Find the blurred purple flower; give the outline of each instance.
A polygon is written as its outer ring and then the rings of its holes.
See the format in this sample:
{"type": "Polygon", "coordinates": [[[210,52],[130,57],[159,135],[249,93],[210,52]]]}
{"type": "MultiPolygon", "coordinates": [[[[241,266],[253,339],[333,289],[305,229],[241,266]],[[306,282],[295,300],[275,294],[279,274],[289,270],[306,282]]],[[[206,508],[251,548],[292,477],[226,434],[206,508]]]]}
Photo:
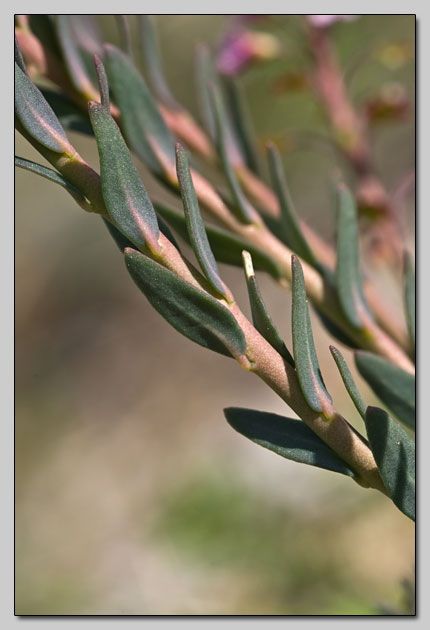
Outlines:
{"type": "Polygon", "coordinates": [[[278,39],[272,35],[265,33],[250,31],[236,27],[226,34],[220,45],[217,57],[217,67],[220,73],[226,75],[235,75],[239,73],[251,63],[257,60],[270,59],[279,55],[280,51],[280,45],[278,39]]]}

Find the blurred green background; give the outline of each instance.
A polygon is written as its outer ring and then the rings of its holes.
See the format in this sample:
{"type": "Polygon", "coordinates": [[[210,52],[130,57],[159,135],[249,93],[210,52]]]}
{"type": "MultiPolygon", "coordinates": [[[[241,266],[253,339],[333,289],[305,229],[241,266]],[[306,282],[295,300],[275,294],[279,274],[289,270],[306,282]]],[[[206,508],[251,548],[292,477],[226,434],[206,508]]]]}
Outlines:
{"type": "MultiPolygon", "coordinates": [[[[292,412],[264,384],[227,359],[204,350],[179,335],[154,312],[129,278],[119,252],[99,219],[82,212],[60,188],[18,169],[16,176],[16,614],[23,614],[266,615],[380,614],[384,606],[403,607],[402,580],[414,577],[414,525],[380,494],[364,490],[342,476],[291,463],[247,441],[228,426],[221,410],[226,406],[246,406],[292,416],[292,412]]],[[[275,87],[284,73],[303,71],[308,63],[300,33],[301,17],[278,16],[254,25],[281,38],[282,58],[249,69],[240,79],[261,147],[266,139],[274,136],[286,150],[285,168],[297,208],[329,240],[334,233],[331,176],[336,168],[351,182],[351,174],[328,144],[319,143],[305,150],[287,150],[290,130],[328,133],[323,114],[309,91],[282,91],[275,87]]],[[[352,23],[335,25],[332,32],[344,68],[350,71],[349,88],[357,105],[378,92],[384,82],[401,82],[413,103],[407,120],[374,128],[372,137],[378,168],[390,191],[414,168],[414,16],[364,16],[352,23]],[[383,64],[383,51],[393,44],[407,53],[401,63],[383,64]]],[[[231,16],[176,16],[156,17],[167,76],[177,98],[199,118],[193,78],[193,50],[198,41],[216,44],[231,16]]],[[[317,349],[326,382],[341,413],[356,418],[328,350],[329,337],[313,317],[317,349]]],[[[262,274],[258,281],[280,331],[290,340],[290,296],[262,274]]],[[[374,278],[394,308],[401,310],[401,294],[395,278],[380,269],[374,278]]],[[[223,275],[247,313],[246,289],[242,270],[222,267],[223,275]]],[[[92,139],[69,134],[81,154],[97,168],[97,153],[92,139]]],[[[403,219],[408,238],[413,239],[413,200],[407,200],[403,219]]],[[[109,41],[118,41],[114,18],[105,16],[101,23],[109,41]]],[[[42,161],[18,135],[16,154],[42,161]]],[[[161,190],[141,167],[149,192],[161,190]]],[[[361,392],[370,404],[377,401],[360,380],[361,392]]]]}

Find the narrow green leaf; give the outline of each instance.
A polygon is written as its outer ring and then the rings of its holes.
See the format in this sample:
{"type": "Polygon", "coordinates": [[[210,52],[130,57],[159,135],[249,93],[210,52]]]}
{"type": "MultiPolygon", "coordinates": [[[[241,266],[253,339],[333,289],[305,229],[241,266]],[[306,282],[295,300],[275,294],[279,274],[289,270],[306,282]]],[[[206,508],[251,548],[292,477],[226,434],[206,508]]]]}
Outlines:
{"type": "Polygon", "coordinates": [[[360,374],[366,381],[373,391],[388,408],[407,426],[412,429],[415,429],[415,376],[379,356],[365,351],[355,351],[355,363],[360,374]]]}
{"type": "Polygon", "coordinates": [[[356,476],[354,472],[303,422],[271,413],[241,408],[225,408],[224,413],[229,424],[237,431],[254,442],[270,450],[287,459],[340,473],[351,477],[356,476]]]}
{"type": "Polygon", "coordinates": [[[318,270],[321,270],[321,266],[309,245],[302,231],[286,182],[280,156],[278,151],[274,144],[269,144],[268,149],[268,159],[271,178],[274,189],[279,202],[281,214],[281,221],[284,229],[287,242],[289,246],[295,253],[312,266],[318,270]]]}
{"type": "Polygon", "coordinates": [[[66,14],[59,14],[55,16],[55,24],[58,37],[58,42],[62,52],[65,65],[70,79],[75,89],[88,98],[93,98],[95,90],[91,80],[89,76],[73,31],[71,20],[71,16],[66,14]]]}
{"type": "Polygon", "coordinates": [[[159,101],[171,110],[182,110],[182,108],[174,98],[167,83],[162,67],[161,55],[156,30],[152,16],[148,15],[138,15],[139,23],[139,38],[140,50],[145,70],[149,78],[149,82],[151,87],[159,101]]]}
{"type": "Polygon", "coordinates": [[[415,272],[412,263],[411,256],[407,253],[405,253],[404,264],[404,298],[406,317],[409,334],[413,344],[415,344],[415,272]]]}
{"type": "Polygon", "coordinates": [[[105,69],[103,64],[101,60],[98,55],[94,55],[94,61],[98,80],[99,86],[101,105],[110,113],[110,105],[109,90],[108,81],[105,69]]]}
{"type": "Polygon", "coordinates": [[[397,507],[406,515],[415,521],[415,443],[398,423],[391,419],[385,411],[376,407],[368,406],[365,418],[368,439],[382,479],[389,495],[397,507]]]}
{"type": "Polygon", "coordinates": [[[244,105],[242,97],[235,78],[225,76],[223,82],[226,89],[226,94],[228,101],[228,109],[231,115],[231,118],[241,150],[243,156],[246,164],[257,176],[261,176],[261,169],[255,142],[254,136],[248,114],[244,105]]]}
{"type": "Polygon", "coordinates": [[[58,119],[38,88],[33,83],[27,75],[23,72],[19,66],[15,62],[15,112],[20,122],[29,135],[45,147],[57,153],[63,153],[67,155],[73,155],[75,151],[69,142],[65,133],[58,119]]]}
{"type": "Polygon", "coordinates": [[[41,92],[48,103],[55,113],[62,126],[67,129],[88,135],[93,136],[93,131],[87,114],[82,111],[76,104],[62,93],[55,91],[46,89],[42,89],[41,92]]]}
{"type": "Polygon", "coordinates": [[[196,76],[199,105],[207,132],[215,144],[217,136],[216,128],[215,115],[213,109],[209,92],[209,84],[217,84],[217,78],[207,46],[200,44],[196,49],[196,76]]]}
{"type": "Polygon", "coordinates": [[[338,188],[338,221],[337,254],[336,275],[338,296],[343,311],[349,322],[357,328],[362,329],[364,316],[371,317],[370,311],[364,296],[360,271],[359,252],[359,235],[356,206],[354,198],[345,185],[341,184],[338,188]]]}
{"type": "MultiPolygon", "coordinates": [[[[271,275],[276,280],[283,278],[284,274],[280,267],[266,254],[261,250],[252,246],[243,239],[214,226],[204,225],[212,252],[218,262],[242,267],[243,262],[242,257],[242,250],[247,249],[252,256],[255,269],[260,271],[264,271],[271,275]]],[[[167,207],[163,204],[155,202],[154,206],[158,214],[160,214],[185,241],[191,244],[187,230],[185,218],[183,215],[167,207]]]]}
{"type": "Polygon", "coordinates": [[[144,80],[131,59],[118,49],[111,45],[105,45],[106,57],[105,62],[113,97],[121,113],[121,123],[127,142],[130,147],[148,167],[152,172],[159,176],[164,174],[164,169],[158,155],[162,155],[173,167],[175,163],[174,139],[167,127],[152,96],[149,91],[144,80]]]}
{"type": "Polygon", "coordinates": [[[180,278],[174,273],[135,250],[127,249],[125,253],[126,265],[133,279],[155,309],[177,330],[185,336],[202,346],[224,355],[234,357],[239,360],[246,361],[246,341],[242,330],[234,317],[222,303],[203,291],[198,289],[180,278]]]}
{"type": "Polygon", "coordinates": [[[348,393],[356,408],[364,420],[365,417],[367,406],[364,402],[356,386],[348,366],[343,356],[340,351],[331,345],[330,350],[338,368],[348,393]]]}
{"type": "Polygon", "coordinates": [[[191,176],[188,162],[185,151],[181,145],[177,142],[176,147],[176,167],[182,201],[184,209],[187,228],[191,243],[196,257],[205,276],[213,288],[217,292],[222,296],[227,297],[227,292],[226,287],[220,276],[216,261],[210,247],[201,215],[191,176]]]}
{"type": "Polygon", "coordinates": [[[235,173],[229,156],[227,138],[226,118],[220,92],[213,83],[209,89],[210,97],[215,119],[216,129],[217,147],[222,166],[226,177],[233,200],[233,210],[238,219],[242,222],[248,224],[252,223],[254,219],[253,213],[253,209],[243,192],[235,173]]]}
{"type": "Polygon", "coordinates": [[[248,251],[243,251],[243,260],[251,310],[253,324],[256,329],[277,352],[295,368],[294,360],[277,330],[267,310],[261,295],[256,279],[251,256],[248,251]]]}
{"type": "Polygon", "coordinates": [[[303,393],[310,407],[315,411],[323,414],[326,418],[330,418],[333,412],[331,397],[327,391],[320,370],[314,344],[308,307],[303,272],[299,259],[293,254],[292,259],[292,330],[294,359],[299,382],[303,393]]]}
{"type": "Polygon", "coordinates": [[[79,189],[69,182],[60,174],[56,171],[50,168],[41,165],[32,161],[16,156],[15,157],[15,166],[34,173],[65,188],[80,206],[89,209],[89,203],[79,189]]]}
{"type": "Polygon", "coordinates": [[[27,71],[25,65],[21,50],[20,48],[15,33],[14,38],[14,56],[15,62],[19,67],[22,71],[24,73],[27,75],[27,71]]]}
{"type": "Polygon", "coordinates": [[[117,14],[115,15],[120,36],[121,47],[124,52],[133,60],[133,55],[132,42],[129,24],[127,20],[127,15],[117,14]]]}
{"type": "Polygon", "coordinates": [[[99,153],[101,181],[103,198],[109,215],[119,230],[139,248],[148,246],[151,250],[155,251],[159,248],[157,240],[159,235],[157,219],[152,204],[117,125],[111,116],[103,106],[94,102],[89,102],[89,109],[90,118],[96,138],[99,153]]]}

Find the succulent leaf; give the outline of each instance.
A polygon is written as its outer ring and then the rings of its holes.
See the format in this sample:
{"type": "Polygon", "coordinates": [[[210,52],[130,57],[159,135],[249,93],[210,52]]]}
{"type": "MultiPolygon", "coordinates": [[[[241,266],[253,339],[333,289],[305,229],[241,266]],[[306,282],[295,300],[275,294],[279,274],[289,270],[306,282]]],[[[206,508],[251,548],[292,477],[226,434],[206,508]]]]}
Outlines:
{"type": "Polygon", "coordinates": [[[261,295],[256,279],[251,256],[249,252],[243,251],[243,258],[244,266],[252,317],[253,324],[256,329],[277,352],[294,367],[294,360],[277,330],[267,310],[261,295]]]}
{"type": "Polygon", "coordinates": [[[353,470],[344,462],[303,422],[271,413],[241,408],[225,408],[224,413],[229,424],[237,431],[254,442],[270,450],[287,459],[340,473],[351,477],[355,476],[353,470]]]}
{"type": "Polygon", "coordinates": [[[99,153],[101,181],[103,198],[109,215],[119,230],[139,248],[149,247],[153,251],[157,251],[159,247],[157,241],[159,234],[157,219],[152,204],[117,125],[106,109],[98,103],[90,102],[89,107],[90,118],[96,138],[99,153]]]}
{"type": "Polygon", "coordinates": [[[330,350],[338,368],[343,381],[348,393],[356,408],[364,420],[367,407],[362,398],[357,388],[345,359],[339,350],[333,346],[330,346],[330,350]]]}
{"type": "Polygon", "coordinates": [[[268,158],[269,166],[273,187],[279,202],[281,214],[281,222],[284,229],[286,241],[289,246],[295,253],[312,266],[318,270],[321,270],[321,266],[309,245],[303,233],[287,186],[279,153],[275,145],[271,143],[268,147],[268,158]]]}
{"type": "Polygon", "coordinates": [[[415,444],[402,427],[396,422],[382,409],[368,406],[365,418],[368,440],[384,484],[389,495],[397,507],[406,515],[415,521],[415,444]]]}
{"type": "Polygon", "coordinates": [[[181,145],[177,142],[176,149],[176,167],[182,201],[184,209],[187,228],[191,244],[196,257],[205,276],[215,291],[223,297],[227,297],[227,292],[226,287],[220,276],[215,258],[211,250],[203,221],[200,212],[199,206],[195,192],[193,183],[187,158],[185,151],[181,145]]]}
{"type": "Polygon", "coordinates": [[[181,110],[182,108],[174,98],[167,83],[162,67],[161,55],[156,30],[152,16],[148,15],[139,15],[139,43],[144,66],[149,78],[150,85],[159,101],[167,107],[173,110],[181,110]]]}
{"type": "Polygon", "coordinates": [[[216,142],[220,159],[229,187],[233,200],[233,210],[238,219],[244,223],[249,224],[254,222],[254,216],[252,207],[243,192],[233,168],[232,162],[229,155],[227,137],[226,118],[220,92],[213,83],[209,88],[210,100],[214,114],[216,130],[216,142]]]}
{"type": "Polygon", "coordinates": [[[363,351],[355,351],[355,361],[358,371],[381,401],[407,426],[411,429],[415,429],[415,376],[407,372],[383,358],[375,354],[363,351]]]}
{"type": "Polygon", "coordinates": [[[240,145],[241,153],[249,169],[259,176],[261,176],[261,170],[257,150],[255,144],[255,140],[247,112],[236,81],[233,77],[226,77],[223,82],[226,89],[226,94],[228,101],[228,108],[236,135],[237,140],[240,145]]]}
{"type": "Polygon", "coordinates": [[[172,272],[146,256],[134,250],[128,249],[124,251],[127,268],[133,279],[155,309],[177,330],[185,336],[202,346],[226,356],[232,356],[238,360],[245,359],[246,351],[246,341],[243,333],[238,323],[227,307],[213,297],[182,279],[172,272]]]}
{"type": "Polygon", "coordinates": [[[61,125],[57,117],[39,90],[15,62],[15,112],[20,122],[29,135],[43,146],[57,153],[71,155],[75,152],[68,140],[64,130],[61,125]]]}
{"type": "Polygon", "coordinates": [[[302,266],[298,258],[293,254],[292,259],[292,329],[294,361],[300,385],[305,398],[311,408],[315,411],[323,414],[326,419],[330,418],[333,412],[331,397],[328,393],[322,378],[315,349],[308,307],[302,266]]]}
{"type": "Polygon", "coordinates": [[[359,235],[356,206],[354,198],[345,185],[341,184],[338,187],[338,225],[337,248],[336,278],[339,301],[343,311],[349,322],[358,329],[362,329],[364,325],[363,318],[372,317],[364,296],[360,271],[359,252],[359,235]]]}
{"type": "Polygon", "coordinates": [[[117,48],[111,45],[105,45],[106,55],[105,63],[114,100],[119,108],[121,115],[121,124],[128,144],[133,151],[148,167],[151,171],[160,176],[164,174],[164,167],[160,155],[174,168],[175,160],[174,141],[143,78],[130,58],[117,48]]]}
{"type": "MultiPolygon", "coordinates": [[[[242,267],[243,263],[242,256],[242,250],[247,249],[252,256],[255,269],[260,271],[264,271],[271,275],[274,279],[278,280],[283,277],[283,273],[280,267],[266,254],[261,250],[253,246],[240,237],[214,226],[204,225],[212,252],[218,262],[242,267]]],[[[190,242],[186,224],[185,217],[174,210],[161,203],[155,202],[154,206],[156,210],[186,242],[190,242]]]]}

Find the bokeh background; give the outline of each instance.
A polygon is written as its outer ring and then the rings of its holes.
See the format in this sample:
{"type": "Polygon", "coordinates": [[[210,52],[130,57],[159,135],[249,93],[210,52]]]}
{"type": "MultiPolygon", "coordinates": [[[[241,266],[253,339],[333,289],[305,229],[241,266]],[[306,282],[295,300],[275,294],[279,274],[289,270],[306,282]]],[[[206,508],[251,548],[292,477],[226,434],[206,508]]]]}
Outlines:
{"type": "MultiPolygon", "coordinates": [[[[379,493],[366,491],[339,475],[292,463],[251,443],[228,427],[221,410],[226,406],[246,406],[291,416],[292,412],[264,384],[227,359],[192,344],[169,327],[149,305],[129,278],[120,254],[100,220],[81,211],[62,190],[30,174],[16,170],[16,614],[271,615],[377,615],[390,608],[405,611],[405,592],[401,582],[414,576],[414,525],[379,493]]],[[[300,40],[300,17],[278,16],[259,23],[258,27],[276,35],[282,44],[281,58],[249,68],[240,78],[261,149],[268,138],[275,138],[284,151],[286,173],[296,204],[303,216],[331,241],[334,232],[331,176],[339,168],[347,180],[351,174],[330,146],[322,140],[300,149],[291,144],[291,133],[328,134],[321,108],[306,88],[282,87],[285,74],[302,72],[309,63],[300,40]]],[[[353,22],[334,25],[332,32],[354,102],[361,104],[390,82],[403,84],[412,105],[405,119],[372,127],[372,142],[382,179],[392,191],[414,167],[414,16],[363,16],[353,22]]],[[[228,16],[165,16],[156,17],[167,76],[176,97],[200,119],[194,85],[193,56],[196,43],[204,40],[215,47],[232,18],[228,16]]],[[[340,410],[350,418],[357,418],[327,348],[331,340],[313,316],[317,349],[326,382],[340,410]]],[[[290,341],[290,296],[262,274],[258,281],[279,329],[290,341]]],[[[398,279],[380,267],[374,277],[393,309],[402,310],[398,279]]],[[[220,266],[224,277],[248,313],[246,290],[242,270],[220,266]]],[[[96,169],[99,161],[93,140],[76,134],[69,135],[81,153],[96,169]]],[[[407,198],[403,221],[409,241],[413,242],[414,199],[407,198]]],[[[108,40],[118,42],[114,18],[103,15],[100,22],[108,40]]],[[[29,146],[17,135],[16,154],[42,161],[29,146]]],[[[139,164],[147,189],[159,194],[160,188],[139,164]]],[[[369,404],[378,402],[357,376],[362,393],[369,404]]]]}

